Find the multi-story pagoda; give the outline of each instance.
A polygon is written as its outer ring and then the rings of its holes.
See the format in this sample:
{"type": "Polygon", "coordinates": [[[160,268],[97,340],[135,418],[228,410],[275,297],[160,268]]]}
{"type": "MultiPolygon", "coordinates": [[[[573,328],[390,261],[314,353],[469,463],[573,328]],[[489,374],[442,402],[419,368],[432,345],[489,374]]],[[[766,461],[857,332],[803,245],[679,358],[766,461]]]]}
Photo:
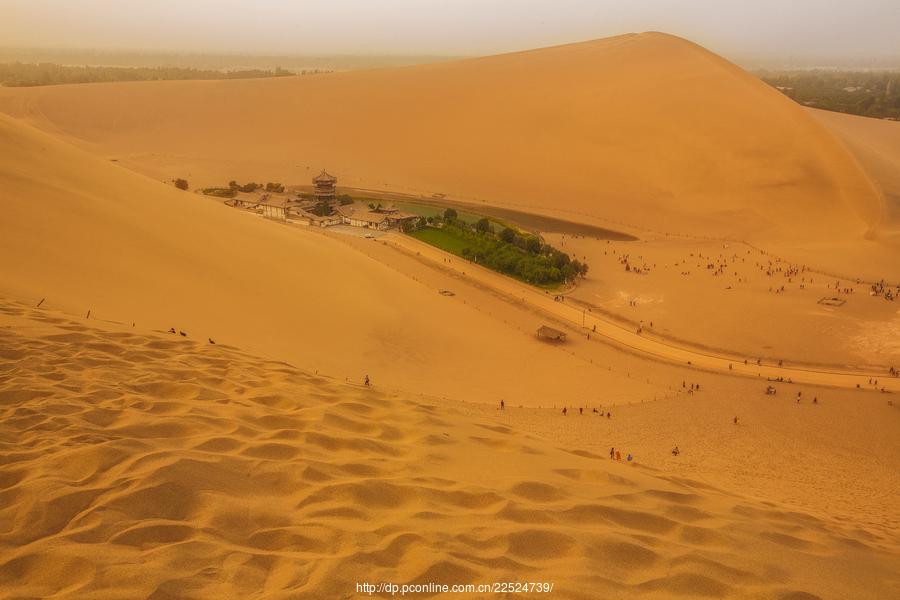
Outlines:
{"type": "Polygon", "coordinates": [[[330,202],[335,199],[336,191],[336,183],[337,179],[323,170],[320,174],[313,178],[314,190],[315,199],[319,202],[330,202]]]}

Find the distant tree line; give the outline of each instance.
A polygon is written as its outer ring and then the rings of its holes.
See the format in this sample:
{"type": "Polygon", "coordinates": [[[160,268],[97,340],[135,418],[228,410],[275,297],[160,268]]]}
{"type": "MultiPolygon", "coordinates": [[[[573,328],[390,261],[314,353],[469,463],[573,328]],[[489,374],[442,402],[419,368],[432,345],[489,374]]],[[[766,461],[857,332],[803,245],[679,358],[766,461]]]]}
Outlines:
{"type": "Polygon", "coordinates": [[[279,68],[272,70],[205,70],[181,67],[117,67],[95,66],[69,66],[52,63],[27,63],[16,62],[0,64],[0,85],[11,87],[21,87],[84,83],[159,80],[188,80],[241,79],[278,77],[296,75],[294,72],[279,68]]]}
{"type": "Polygon", "coordinates": [[[900,120],[900,71],[851,71],[806,70],[802,71],[763,71],[756,73],[760,78],[797,102],[806,106],[870,117],[900,120]]]}
{"type": "Polygon", "coordinates": [[[266,192],[279,193],[283,193],[285,189],[283,184],[275,182],[266,183],[263,187],[263,184],[254,182],[249,182],[243,185],[233,180],[229,182],[229,188],[237,192],[241,192],[250,193],[260,189],[265,189],[266,192]]]}
{"type": "Polygon", "coordinates": [[[277,193],[282,193],[286,190],[283,184],[275,182],[269,182],[264,185],[259,183],[252,182],[241,184],[233,180],[229,182],[228,187],[208,187],[201,190],[203,194],[217,197],[228,198],[234,198],[238,192],[251,193],[264,188],[266,192],[277,193]]]}

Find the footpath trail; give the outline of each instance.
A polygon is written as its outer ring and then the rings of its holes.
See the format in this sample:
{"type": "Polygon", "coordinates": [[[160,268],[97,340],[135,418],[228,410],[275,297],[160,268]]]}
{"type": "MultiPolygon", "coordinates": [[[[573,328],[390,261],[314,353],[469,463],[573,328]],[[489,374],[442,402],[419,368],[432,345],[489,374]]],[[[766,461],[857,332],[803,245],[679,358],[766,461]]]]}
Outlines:
{"type": "Polygon", "coordinates": [[[408,236],[392,233],[378,238],[394,247],[414,254],[521,301],[542,312],[581,329],[593,339],[602,338],[634,352],[695,368],[735,375],[758,378],[764,381],[781,379],[797,383],[872,390],[871,378],[878,378],[877,388],[893,392],[900,392],[900,378],[891,377],[886,373],[858,372],[786,365],[757,364],[756,357],[730,356],[701,351],[646,335],[618,324],[578,307],[555,300],[553,296],[408,236]]]}

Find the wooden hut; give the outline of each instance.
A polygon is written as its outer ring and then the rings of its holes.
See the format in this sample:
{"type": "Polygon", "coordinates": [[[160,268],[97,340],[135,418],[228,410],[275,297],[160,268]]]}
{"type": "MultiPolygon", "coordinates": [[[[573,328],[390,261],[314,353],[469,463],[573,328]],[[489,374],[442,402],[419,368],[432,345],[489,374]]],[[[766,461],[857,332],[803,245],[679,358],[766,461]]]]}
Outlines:
{"type": "Polygon", "coordinates": [[[554,342],[566,342],[566,333],[551,327],[544,325],[537,330],[537,338],[554,342]]]}

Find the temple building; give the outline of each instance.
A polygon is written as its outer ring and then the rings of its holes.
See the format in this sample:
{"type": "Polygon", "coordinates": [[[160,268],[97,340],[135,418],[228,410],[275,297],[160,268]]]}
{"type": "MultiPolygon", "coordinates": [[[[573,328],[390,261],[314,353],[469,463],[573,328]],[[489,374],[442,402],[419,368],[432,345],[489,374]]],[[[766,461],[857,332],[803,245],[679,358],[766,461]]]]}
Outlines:
{"type": "Polygon", "coordinates": [[[314,190],[315,199],[319,202],[331,202],[335,200],[336,194],[336,183],[337,179],[323,170],[320,174],[313,178],[314,190]]]}

